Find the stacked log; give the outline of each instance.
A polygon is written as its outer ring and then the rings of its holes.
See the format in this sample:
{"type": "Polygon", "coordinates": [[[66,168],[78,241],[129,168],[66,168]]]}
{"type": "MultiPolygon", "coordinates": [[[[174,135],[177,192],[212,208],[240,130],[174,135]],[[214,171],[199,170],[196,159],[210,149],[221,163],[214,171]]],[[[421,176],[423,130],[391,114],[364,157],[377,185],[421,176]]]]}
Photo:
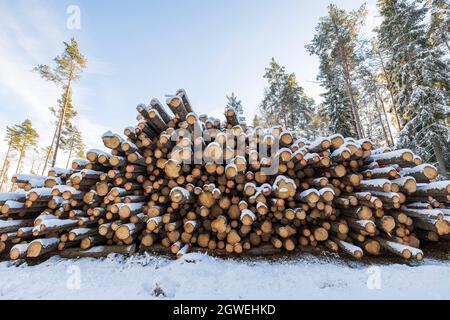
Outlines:
{"type": "Polygon", "coordinates": [[[35,258],[57,253],[63,256],[99,256],[111,253],[133,254],[138,247],[142,251],[171,253],[179,257],[192,250],[201,250],[220,255],[241,254],[271,254],[309,248],[345,253],[360,260],[364,255],[394,254],[405,259],[422,260],[423,254],[419,247],[422,241],[435,242],[448,240],[450,232],[450,181],[436,181],[438,175],[435,167],[424,163],[409,150],[375,149],[371,140],[346,138],[338,134],[309,141],[295,133],[279,126],[268,128],[252,127],[240,122],[235,110],[229,107],[225,113],[225,122],[195,113],[185,91],[180,90],[166,101],[168,110],[155,98],[147,105],[137,105],[137,125],[125,128],[124,136],[108,131],[101,137],[107,150],[90,149],[85,160],[74,160],[69,170],[51,168],[46,177],[16,174],[12,179],[20,191],[0,194],[0,252],[8,252],[11,259],[35,258]]]}

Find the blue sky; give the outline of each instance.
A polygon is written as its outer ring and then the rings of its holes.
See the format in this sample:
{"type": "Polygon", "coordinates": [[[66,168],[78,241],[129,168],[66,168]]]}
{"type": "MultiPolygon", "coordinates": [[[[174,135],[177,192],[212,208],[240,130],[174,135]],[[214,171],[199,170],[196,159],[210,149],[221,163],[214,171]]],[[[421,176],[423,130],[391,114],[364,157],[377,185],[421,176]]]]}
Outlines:
{"type": "MultiPolygon", "coordinates": [[[[225,95],[233,91],[242,99],[247,118],[252,118],[262,98],[265,82],[263,78],[264,70],[272,57],[296,75],[307,94],[318,100],[321,90],[316,81],[318,61],[307,53],[303,46],[312,39],[319,17],[325,15],[329,0],[228,0],[108,1],[102,0],[76,1],[0,0],[0,136],[4,136],[6,126],[22,121],[26,117],[30,118],[41,133],[40,145],[48,145],[53,131],[48,107],[54,105],[60,94],[59,90],[29,71],[38,63],[51,63],[51,59],[62,51],[62,42],[73,36],[79,41],[80,48],[89,60],[89,67],[74,89],[74,103],[79,113],[76,123],[82,130],[88,147],[101,147],[100,134],[109,129],[121,133],[124,127],[135,123],[135,106],[140,103],[148,103],[153,96],[163,100],[165,95],[173,93],[179,88],[185,88],[197,112],[220,116],[226,101],[225,95]],[[78,5],[81,11],[81,30],[69,30],[66,25],[69,16],[66,11],[69,5],[78,5]]],[[[366,29],[369,33],[376,21],[375,0],[335,0],[335,4],[346,9],[356,9],[365,2],[370,10],[366,29]]],[[[1,145],[0,153],[2,161],[5,148],[1,145]]],[[[64,154],[58,163],[66,163],[64,154]]]]}

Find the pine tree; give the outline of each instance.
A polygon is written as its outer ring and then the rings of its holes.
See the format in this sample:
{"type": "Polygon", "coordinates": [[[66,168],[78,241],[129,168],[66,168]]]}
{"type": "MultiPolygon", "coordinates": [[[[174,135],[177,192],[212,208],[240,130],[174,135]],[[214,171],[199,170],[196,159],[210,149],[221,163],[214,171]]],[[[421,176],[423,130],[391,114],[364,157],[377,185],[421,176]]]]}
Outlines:
{"type": "MultiPolygon", "coordinates": [[[[48,108],[57,121],[52,122],[55,126],[55,130],[52,141],[50,147],[46,149],[45,158],[46,158],[42,173],[44,173],[50,160],[54,159],[55,151],[53,147],[57,138],[57,133],[59,129],[59,122],[62,118],[62,113],[65,108],[64,123],[63,128],[64,128],[68,128],[72,126],[72,120],[79,114],[74,108],[72,101],[72,91],[63,92],[62,97],[57,101],[59,107],[56,109],[53,107],[48,108]]],[[[63,135],[65,129],[63,129],[61,133],[60,139],[62,144],[63,135]]]]}
{"type": "Polygon", "coordinates": [[[311,124],[311,128],[313,128],[312,132],[313,136],[314,139],[318,137],[330,135],[330,134],[335,133],[330,130],[330,121],[329,114],[327,108],[323,102],[315,107],[312,114],[311,124]]]}
{"type": "Polygon", "coordinates": [[[291,73],[288,77],[284,90],[284,94],[286,102],[286,106],[288,113],[287,124],[287,128],[298,131],[303,136],[310,139],[313,135],[311,125],[313,110],[315,106],[314,100],[306,95],[303,88],[298,85],[295,74],[291,73]]]}
{"type": "Polygon", "coordinates": [[[231,96],[226,96],[228,101],[227,102],[226,108],[230,108],[231,107],[235,109],[238,115],[239,119],[239,121],[245,121],[244,113],[242,105],[242,101],[238,99],[236,95],[232,92],[231,96]]]}
{"type": "MultiPolygon", "coordinates": [[[[83,70],[87,65],[87,61],[78,48],[78,44],[73,37],[70,42],[71,43],[63,42],[65,48],[63,53],[55,58],[54,61],[56,66],[52,68],[46,65],[38,65],[35,69],[43,78],[54,83],[62,88],[63,91],[62,96],[59,102],[59,110],[53,110],[58,117],[58,119],[51,145],[51,150],[55,150],[53,152],[52,166],[55,166],[56,161],[61,139],[61,135],[63,130],[67,124],[66,117],[70,118],[70,113],[73,109],[71,100],[72,96],[72,88],[73,82],[79,79],[83,70]]],[[[46,167],[44,167],[43,172],[45,171],[46,167]]]]}
{"type": "Polygon", "coordinates": [[[395,90],[398,111],[403,128],[400,132],[397,141],[399,146],[413,149],[417,153],[426,161],[438,163],[441,174],[449,176],[450,149],[449,145],[450,130],[446,123],[450,115],[449,105],[450,75],[450,67],[445,61],[443,53],[439,47],[431,45],[426,32],[426,27],[424,23],[427,12],[426,7],[419,7],[417,3],[404,0],[379,0],[378,4],[383,20],[378,31],[379,45],[387,54],[387,60],[386,67],[393,76],[392,80],[395,90]]]}
{"type": "Polygon", "coordinates": [[[64,132],[64,129],[69,127],[72,126],[72,121],[78,114],[78,113],[74,108],[72,98],[72,92],[70,89],[67,93],[67,98],[66,96],[66,92],[64,92],[61,98],[57,100],[58,104],[58,108],[56,110],[54,107],[50,107],[49,109],[51,113],[55,118],[56,121],[52,122],[55,126],[58,125],[59,119],[61,119],[63,110],[64,110],[64,104],[66,104],[65,110],[66,110],[64,118],[64,123],[63,127],[62,132],[64,132]]]}
{"type": "Polygon", "coordinates": [[[340,112],[349,110],[351,119],[352,131],[357,138],[363,138],[363,132],[359,115],[358,96],[356,84],[356,74],[361,62],[363,59],[358,53],[358,48],[360,44],[360,29],[363,24],[366,14],[365,5],[356,11],[348,12],[341,10],[332,4],[328,6],[328,15],[321,18],[316,30],[316,34],[310,44],[305,47],[309,52],[318,56],[321,64],[321,76],[322,84],[328,89],[329,101],[340,101],[339,104],[329,106],[337,118],[330,116],[332,124],[344,132],[349,132],[348,128],[344,127],[343,121],[349,119],[342,119],[340,112]],[[343,103],[342,93],[345,94],[346,102],[343,103]],[[326,70],[329,74],[325,75],[326,70]]]}
{"type": "Polygon", "coordinates": [[[14,126],[17,131],[18,136],[17,141],[17,145],[14,146],[15,149],[19,151],[19,157],[15,173],[18,173],[21,167],[23,159],[25,158],[27,150],[31,147],[37,147],[37,140],[39,136],[38,132],[33,128],[31,120],[27,119],[21,124],[14,126]]]}
{"type": "Polygon", "coordinates": [[[287,114],[285,97],[283,95],[284,87],[288,77],[284,67],[280,65],[272,58],[270,65],[266,70],[264,77],[268,82],[268,88],[265,88],[265,93],[264,98],[260,106],[260,110],[264,118],[267,125],[269,126],[281,124],[287,127],[287,121],[288,117],[287,114]]]}
{"type": "Polygon", "coordinates": [[[329,61],[330,57],[322,57],[319,59],[321,60],[318,78],[325,90],[326,91],[322,95],[324,102],[322,110],[326,110],[328,122],[329,130],[334,133],[339,133],[347,137],[352,137],[356,136],[356,126],[352,117],[351,107],[347,98],[347,95],[344,88],[342,79],[334,66],[333,62],[329,61]]]}
{"type": "Polygon", "coordinates": [[[298,83],[294,73],[289,74],[285,71],[285,67],[280,65],[272,58],[269,68],[266,68],[266,72],[264,76],[268,82],[268,86],[265,90],[265,95],[260,107],[260,111],[264,119],[267,126],[278,125],[282,125],[288,129],[301,131],[301,134],[310,135],[311,131],[310,123],[311,119],[311,115],[313,111],[314,101],[305,94],[304,90],[298,83]]]}
{"type": "Polygon", "coordinates": [[[253,119],[252,123],[253,127],[257,127],[262,125],[262,122],[259,116],[256,114],[253,119]]]}
{"type": "MultiPolygon", "coordinates": [[[[393,76],[386,66],[386,57],[384,52],[380,49],[377,38],[372,39],[371,53],[371,58],[373,62],[378,64],[379,75],[377,76],[384,85],[388,93],[391,106],[387,111],[392,114],[395,120],[397,131],[399,131],[403,128],[398,114],[396,100],[396,90],[395,86],[393,82],[393,76]]],[[[380,96],[379,99],[383,104],[383,100],[380,100],[380,96]]],[[[377,32],[378,28],[375,29],[377,32]]]]}
{"type": "Polygon", "coordinates": [[[61,149],[68,152],[68,157],[66,165],[66,169],[68,167],[73,154],[80,155],[78,154],[82,153],[85,146],[83,142],[81,133],[76,126],[70,126],[66,128],[66,129],[62,137],[61,142],[61,149]]]}
{"type": "Polygon", "coordinates": [[[431,46],[443,46],[450,54],[450,2],[447,0],[425,0],[425,4],[430,12],[430,22],[428,26],[428,36],[431,46]]]}
{"type": "Polygon", "coordinates": [[[369,74],[365,79],[364,88],[364,94],[362,95],[360,100],[361,104],[360,111],[361,109],[361,119],[363,126],[365,129],[365,136],[377,145],[384,146],[392,146],[393,144],[389,134],[389,130],[388,130],[380,108],[380,103],[377,97],[379,90],[375,81],[374,81],[369,74]]]}
{"type": "Polygon", "coordinates": [[[379,145],[393,146],[394,142],[390,125],[385,108],[384,95],[386,95],[385,84],[380,79],[379,66],[372,50],[368,50],[365,55],[367,60],[365,64],[361,66],[358,72],[359,83],[361,88],[361,119],[363,123],[363,127],[366,128],[366,136],[379,145]]]}
{"type": "Polygon", "coordinates": [[[6,131],[6,135],[4,139],[8,146],[6,154],[3,162],[1,171],[0,172],[0,191],[4,183],[4,181],[3,177],[6,176],[10,161],[10,154],[13,150],[17,150],[18,145],[19,147],[20,140],[20,136],[19,131],[16,126],[11,127],[7,126],[6,131]]]}

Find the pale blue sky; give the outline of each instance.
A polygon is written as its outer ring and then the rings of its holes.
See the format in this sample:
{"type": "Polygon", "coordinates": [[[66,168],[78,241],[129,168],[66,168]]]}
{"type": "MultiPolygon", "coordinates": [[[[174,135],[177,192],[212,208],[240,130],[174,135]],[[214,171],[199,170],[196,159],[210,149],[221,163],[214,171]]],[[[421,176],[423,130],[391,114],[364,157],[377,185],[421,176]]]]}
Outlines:
{"type": "MultiPolygon", "coordinates": [[[[177,88],[185,88],[197,112],[220,115],[226,102],[225,95],[233,91],[242,99],[247,118],[253,116],[263,96],[264,70],[272,57],[296,75],[307,94],[318,100],[321,89],[316,82],[318,61],[309,55],[303,47],[312,39],[319,17],[325,15],[329,0],[238,0],[108,1],[104,0],[76,1],[0,0],[0,136],[4,137],[5,127],[21,121],[27,116],[32,120],[41,133],[40,145],[48,145],[52,132],[48,107],[54,104],[60,93],[52,84],[45,82],[29,71],[38,63],[50,63],[52,58],[63,50],[61,42],[73,36],[77,38],[81,50],[89,60],[89,67],[74,90],[74,103],[80,114],[76,122],[83,132],[88,147],[101,147],[100,135],[108,129],[121,133],[124,127],[135,123],[135,106],[139,103],[148,103],[153,96],[164,100],[164,95],[174,93],[177,88]],[[81,10],[81,30],[70,30],[65,26],[68,16],[66,12],[68,5],[78,5],[81,10]]],[[[367,33],[375,26],[376,16],[375,0],[335,0],[335,4],[346,9],[355,9],[366,2],[369,10],[367,33]]],[[[1,160],[5,148],[0,146],[1,160]]],[[[63,155],[59,163],[66,163],[63,155]]]]}

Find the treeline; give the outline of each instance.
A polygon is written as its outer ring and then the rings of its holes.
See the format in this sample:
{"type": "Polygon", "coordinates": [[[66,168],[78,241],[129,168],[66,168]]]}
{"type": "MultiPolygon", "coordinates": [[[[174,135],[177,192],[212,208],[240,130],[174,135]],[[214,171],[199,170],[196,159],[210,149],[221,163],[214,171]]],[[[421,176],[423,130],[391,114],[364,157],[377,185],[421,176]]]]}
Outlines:
{"type": "Polygon", "coordinates": [[[7,174],[11,172],[18,173],[23,171],[24,159],[29,158],[30,162],[29,173],[37,175],[44,174],[50,166],[55,166],[59,150],[65,151],[67,155],[66,168],[74,156],[84,158],[84,145],[81,133],[73,122],[77,114],[72,101],[73,83],[80,78],[81,74],[87,63],[85,57],[79,52],[78,45],[75,39],[71,39],[70,43],[64,42],[64,50],[62,54],[54,58],[54,66],[38,65],[33,71],[38,73],[43,78],[59,87],[62,91],[61,96],[57,101],[58,108],[50,107],[50,111],[55,120],[51,123],[55,126],[51,144],[45,147],[38,147],[39,132],[33,126],[31,119],[25,119],[22,123],[7,127],[4,140],[7,145],[7,150],[2,163],[0,174],[0,191],[8,191],[10,178],[7,174]],[[14,164],[16,169],[11,169],[14,164]]]}
{"type": "Polygon", "coordinates": [[[331,133],[336,133],[357,138],[368,138],[382,145],[409,148],[422,157],[424,161],[436,164],[443,176],[450,177],[450,94],[450,48],[449,44],[450,24],[450,2],[445,0],[410,1],[406,0],[378,0],[378,9],[382,22],[374,29],[376,36],[371,39],[364,38],[362,30],[367,16],[365,5],[354,11],[347,12],[334,5],[328,5],[328,14],[320,19],[311,42],[306,47],[309,53],[318,57],[320,62],[318,80],[324,90],[322,103],[317,105],[305,93],[293,74],[289,73],[273,59],[264,76],[268,82],[264,98],[254,119],[254,125],[282,125],[290,129],[299,131],[308,138],[331,133]]]}

